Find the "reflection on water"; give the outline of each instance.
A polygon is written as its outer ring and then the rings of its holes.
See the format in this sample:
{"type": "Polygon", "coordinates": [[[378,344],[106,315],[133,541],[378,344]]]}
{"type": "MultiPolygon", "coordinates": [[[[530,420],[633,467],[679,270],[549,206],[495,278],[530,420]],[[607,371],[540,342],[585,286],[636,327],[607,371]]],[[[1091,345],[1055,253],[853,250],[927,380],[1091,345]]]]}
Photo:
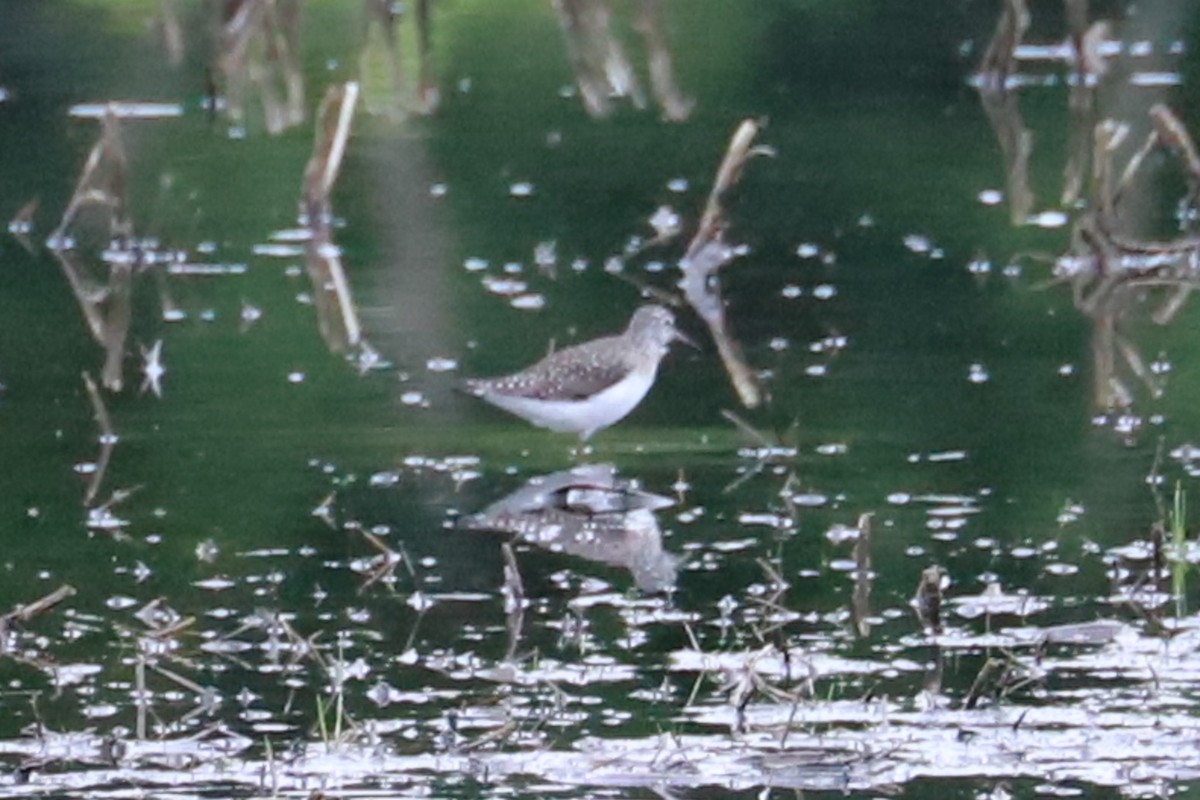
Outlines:
{"type": "Polygon", "coordinates": [[[460,519],[458,526],[466,530],[492,530],[516,534],[522,540],[542,548],[629,569],[639,590],[652,593],[669,591],[676,582],[678,558],[664,551],[661,532],[654,512],[673,504],[672,500],[640,490],[636,482],[620,478],[614,464],[582,465],[582,466],[530,479],[523,487],[479,512],[460,519]]]}
{"type": "MultiPolygon", "coordinates": [[[[1149,83],[1179,73],[1172,36],[1131,35],[1127,18],[1092,19],[1086,3],[1070,0],[1061,21],[1039,4],[1005,3],[975,94],[963,91],[962,66],[903,4],[691,3],[669,21],[661,2],[305,4],[265,0],[205,5],[217,57],[196,48],[187,3],[140,0],[108,6],[88,36],[41,42],[75,17],[35,28],[37,48],[15,48],[0,25],[5,173],[14,241],[0,248],[0,436],[0,682],[0,796],[126,794],[131,786],[205,795],[414,794],[473,797],[797,790],[985,796],[1101,792],[1157,797],[1194,783],[1200,760],[1179,742],[1195,736],[1200,644],[1183,600],[1196,593],[1185,497],[1199,462],[1187,367],[1165,388],[1166,358],[1141,354],[1140,309],[1186,333],[1197,259],[1195,208],[1200,162],[1185,126],[1188,98],[1151,95],[1149,83]],[[561,337],[609,327],[648,294],[681,307],[680,292],[711,328],[719,353],[687,354],[631,418],[595,445],[608,463],[563,469],[562,443],[452,396],[457,366],[561,337]],[[1057,253],[1056,271],[1095,330],[1096,403],[1138,407],[1143,389],[1170,417],[1161,448],[1121,447],[1079,423],[1088,392],[1063,371],[1081,327],[1064,293],[962,279],[961,265],[981,251],[1029,246],[1057,253]],[[1070,124],[1061,208],[1037,209],[1033,189],[1059,185],[1061,160],[1035,158],[1031,133],[1070,124]],[[1000,140],[1010,209],[999,221],[969,201],[996,170],[988,122],[1000,140]],[[187,219],[151,226],[138,181],[180,199],[187,219]],[[727,148],[687,251],[653,259],[691,223],[674,208],[700,208],[721,148],[727,148]],[[39,197],[63,218],[47,249],[35,244],[39,197]],[[876,49],[895,77],[867,85],[854,58],[876,49]],[[1145,485],[1156,484],[1181,473],[1175,508],[1159,511],[1145,485]],[[744,171],[768,116],[777,157],[744,171]],[[562,93],[562,34],[587,115],[562,93]],[[202,106],[199,76],[211,65],[226,95],[202,106]],[[657,108],[677,125],[617,111],[621,101],[657,108]],[[203,112],[223,105],[241,139],[224,135],[203,112]],[[1152,213],[1183,196],[1168,233],[1152,213]],[[745,420],[719,409],[739,400],[758,416],[745,420]],[[60,95],[30,76],[54,74],[60,95]]],[[[58,20],[45,4],[14,4],[9,15],[58,20]]],[[[1171,359],[1182,365],[1195,348],[1178,336],[1171,359]]]]}
{"type": "Polygon", "coordinates": [[[1113,426],[1132,440],[1142,425],[1142,417],[1131,412],[1136,397],[1128,378],[1135,379],[1152,399],[1161,398],[1166,362],[1147,360],[1124,330],[1149,293],[1168,295],[1150,316],[1157,324],[1165,325],[1179,313],[1197,280],[1197,241],[1194,234],[1195,188],[1200,177],[1200,163],[1189,133],[1166,104],[1149,104],[1144,85],[1137,61],[1159,56],[1146,42],[1131,46],[1109,39],[1112,29],[1108,20],[1090,20],[1088,0],[1068,0],[1065,4],[1067,36],[1062,47],[1039,47],[1023,44],[1031,19],[1025,0],[1006,0],[975,80],[984,111],[999,141],[1005,164],[1009,209],[1013,224],[1063,225],[1068,215],[1050,211],[1033,214],[1034,198],[1028,178],[1034,136],[1022,120],[1018,99],[1023,89],[1049,80],[1019,71],[1022,61],[1064,61],[1071,68],[1066,78],[1071,121],[1061,203],[1077,209],[1069,250],[1055,260],[1054,278],[1071,283],[1075,306],[1092,320],[1093,402],[1100,411],[1119,411],[1113,426]],[[1179,202],[1176,217],[1180,234],[1168,241],[1151,240],[1141,231],[1146,227],[1148,184],[1154,179],[1147,158],[1161,149],[1175,154],[1190,191],[1179,202]],[[1104,111],[1134,104],[1147,107],[1152,129],[1141,146],[1117,163],[1132,139],[1131,123],[1101,116],[1104,111]],[[1105,83],[1124,82],[1111,90],[1102,107],[1097,93],[1105,83]],[[1112,64],[1121,57],[1120,69],[1112,64]]]}
{"type": "MultiPolygon", "coordinates": [[[[614,30],[611,0],[553,0],[565,39],[567,53],[585,109],[593,117],[606,117],[612,114],[612,98],[627,98],[638,110],[646,107],[646,98],[635,69],[614,30]]],[[[685,121],[691,113],[693,102],[683,94],[677,85],[673,61],[664,31],[662,0],[639,0],[632,27],[642,35],[646,49],[652,91],[665,119],[676,122],[685,121]]]]}
{"type": "MultiPolygon", "coordinates": [[[[1020,55],[1031,57],[1030,49],[1021,47],[1030,23],[1030,12],[1024,0],[1005,0],[991,40],[974,79],[983,109],[998,140],[1005,165],[1008,203],[1012,225],[1020,225],[1038,221],[1030,217],[1036,200],[1029,182],[1029,162],[1033,149],[1034,135],[1024,123],[1020,108],[1020,87],[1037,82],[1034,77],[1018,72],[1020,55]]],[[[1035,50],[1034,55],[1065,60],[1071,67],[1068,104],[1071,114],[1071,132],[1061,198],[1064,207],[1073,204],[1079,196],[1091,153],[1091,133],[1095,120],[1095,96],[1097,88],[1108,69],[1105,59],[1109,24],[1101,20],[1088,25],[1089,0],[1068,0],[1065,4],[1069,32],[1066,49],[1049,51],[1035,50]]]]}
{"type": "Polygon", "coordinates": [[[1160,396],[1165,364],[1148,362],[1120,328],[1122,318],[1144,302],[1147,292],[1168,294],[1150,316],[1158,324],[1167,325],[1176,317],[1200,279],[1200,239],[1193,233],[1195,214],[1195,187],[1200,184],[1200,161],[1190,135],[1168,107],[1158,104],[1149,111],[1155,128],[1119,171],[1115,162],[1116,154],[1129,136],[1129,127],[1107,119],[1095,127],[1095,161],[1088,210],[1082,214],[1072,230],[1072,249],[1056,261],[1055,274],[1058,279],[1070,282],[1076,307],[1093,320],[1094,402],[1102,409],[1127,409],[1133,405],[1133,394],[1122,375],[1125,371],[1141,382],[1152,397],[1160,396]],[[1182,233],[1170,241],[1151,241],[1136,235],[1136,221],[1129,209],[1138,183],[1147,179],[1143,173],[1146,156],[1159,147],[1176,154],[1191,189],[1179,204],[1182,233]]]}
{"type": "Polygon", "coordinates": [[[1005,5],[997,22],[995,32],[981,63],[977,80],[981,103],[1000,145],[1005,164],[1008,203],[1013,224],[1020,224],[1025,221],[1033,207],[1034,197],[1028,181],[1028,162],[1032,147],[1032,135],[1023,122],[1019,106],[1019,94],[1010,83],[1016,64],[1015,53],[1029,25],[1029,15],[1024,0],[1010,0],[1005,5]]]}
{"type": "Polygon", "coordinates": [[[389,0],[364,0],[363,40],[359,57],[359,73],[367,109],[373,113],[383,114],[394,121],[402,120],[411,113],[428,114],[435,112],[440,102],[440,93],[433,72],[432,27],[431,0],[416,0],[411,10],[389,0]],[[408,77],[401,40],[403,31],[399,28],[405,15],[414,17],[417,72],[415,84],[408,77]]]}
{"type": "Polygon", "coordinates": [[[306,263],[313,290],[312,296],[322,337],[332,352],[342,355],[353,349],[362,348],[359,359],[369,369],[375,366],[376,353],[364,342],[358,313],[341,260],[341,252],[332,239],[333,215],[330,197],[340,172],[359,95],[358,84],[351,82],[329,87],[319,109],[316,140],[304,174],[302,206],[309,233],[306,244],[306,263]]]}
{"type": "Polygon", "coordinates": [[[236,136],[245,136],[248,105],[256,98],[261,108],[263,121],[269,133],[278,134],[304,120],[306,112],[304,82],[300,66],[300,0],[236,0],[232,3],[212,4],[214,9],[221,8],[219,51],[215,59],[216,68],[224,83],[225,110],[232,124],[231,133],[236,136]]]}

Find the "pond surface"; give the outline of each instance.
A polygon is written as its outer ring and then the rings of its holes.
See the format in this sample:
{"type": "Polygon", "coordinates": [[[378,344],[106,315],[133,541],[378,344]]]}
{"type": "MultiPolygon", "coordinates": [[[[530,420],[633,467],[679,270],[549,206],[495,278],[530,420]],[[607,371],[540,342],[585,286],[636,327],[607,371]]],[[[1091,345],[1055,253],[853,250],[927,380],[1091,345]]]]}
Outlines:
{"type": "Polygon", "coordinates": [[[0,39],[0,251],[0,625],[0,796],[85,796],[788,797],[799,791],[866,797],[1157,796],[1193,791],[1200,776],[1200,595],[1193,513],[1200,462],[1200,308],[1187,296],[1200,277],[1197,52],[1200,18],[1190,4],[936,2],[472,0],[409,3],[15,0],[5,4],[0,39]],[[645,302],[668,304],[697,348],[674,346],[638,408],[588,441],[540,429],[462,392],[464,378],[510,373],[560,348],[620,331],[645,302]]]}

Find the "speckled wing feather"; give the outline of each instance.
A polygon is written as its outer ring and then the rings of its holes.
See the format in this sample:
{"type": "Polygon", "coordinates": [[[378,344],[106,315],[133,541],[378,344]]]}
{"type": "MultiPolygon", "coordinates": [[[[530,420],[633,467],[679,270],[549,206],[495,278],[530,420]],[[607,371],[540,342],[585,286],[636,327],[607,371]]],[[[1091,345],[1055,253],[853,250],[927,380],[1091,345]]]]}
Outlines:
{"type": "Polygon", "coordinates": [[[614,336],[558,351],[519,373],[503,377],[468,381],[468,388],[475,393],[490,392],[539,400],[579,400],[587,398],[615,384],[628,374],[629,367],[620,348],[614,346],[620,341],[614,336]]]}

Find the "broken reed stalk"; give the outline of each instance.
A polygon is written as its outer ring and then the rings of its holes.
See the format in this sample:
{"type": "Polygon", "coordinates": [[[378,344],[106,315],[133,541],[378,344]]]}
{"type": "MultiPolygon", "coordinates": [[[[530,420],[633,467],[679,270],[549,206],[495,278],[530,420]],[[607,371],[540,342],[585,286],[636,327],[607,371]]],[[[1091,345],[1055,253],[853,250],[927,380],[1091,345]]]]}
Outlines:
{"type": "Polygon", "coordinates": [[[712,327],[713,336],[718,348],[718,352],[743,405],[748,408],[757,408],[762,402],[763,396],[755,374],[746,362],[740,346],[729,333],[723,317],[719,326],[712,327]]]}
{"type": "Polygon", "coordinates": [[[935,634],[940,634],[942,630],[941,610],[943,599],[941,584],[944,572],[940,566],[935,565],[926,568],[921,573],[913,605],[921,625],[935,634]]]}
{"type": "Polygon", "coordinates": [[[322,333],[331,349],[338,351],[358,345],[362,340],[362,330],[350,288],[337,249],[333,246],[329,220],[331,214],[329,197],[338,177],[350,133],[359,91],[356,81],[328,88],[320,107],[313,150],[305,170],[303,193],[305,210],[312,236],[308,245],[308,264],[321,319],[322,333]],[[329,309],[321,300],[331,286],[337,305],[336,315],[342,336],[335,336],[329,309]]]}
{"type": "Polygon", "coordinates": [[[731,381],[743,405],[748,408],[756,408],[763,402],[763,394],[753,371],[746,362],[738,344],[729,333],[717,272],[735,256],[724,240],[724,232],[728,224],[723,200],[725,195],[739,180],[746,162],[752,155],[772,153],[771,149],[752,145],[761,127],[755,120],[743,120],[735,132],[719,167],[699,225],[680,264],[685,277],[679,282],[687,300],[708,326],[731,381]]]}
{"type": "Polygon", "coordinates": [[[857,524],[859,534],[854,546],[855,575],[852,602],[854,629],[859,638],[866,638],[870,633],[871,627],[870,618],[870,597],[873,580],[871,557],[871,521],[874,513],[867,512],[860,515],[857,524]]]}
{"type": "Polygon", "coordinates": [[[755,120],[747,119],[742,121],[733,136],[717,172],[715,181],[710,191],[699,227],[685,255],[685,259],[690,260],[708,243],[720,237],[726,225],[723,197],[740,179],[745,164],[751,155],[771,152],[767,149],[752,148],[753,141],[761,129],[755,120]]]}
{"type": "Polygon", "coordinates": [[[972,710],[989,690],[995,690],[999,689],[1000,682],[1008,666],[1008,662],[1001,658],[993,657],[987,659],[977,674],[963,702],[963,709],[972,710]]]}
{"type": "Polygon", "coordinates": [[[304,183],[306,201],[309,205],[326,203],[339,174],[350,132],[359,91],[359,83],[352,81],[329,87],[319,107],[317,128],[313,152],[306,167],[304,183]]]}
{"type": "Polygon", "coordinates": [[[12,611],[0,615],[0,655],[16,655],[13,641],[10,640],[9,631],[13,623],[27,623],[35,617],[44,614],[63,601],[77,593],[73,586],[65,584],[52,592],[30,603],[16,606],[12,611]]]}
{"type": "Polygon", "coordinates": [[[145,677],[146,657],[144,652],[138,652],[135,662],[135,691],[136,721],[135,725],[136,737],[139,741],[145,741],[147,731],[146,727],[149,696],[146,690],[146,681],[145,677]]]}
{"type": "Polygon", "coordinates": [[[48,594],[30,603],[17,606],[11,611],[0,616],[1,619],[7,622],[15,621],[23,623],[27,623],[35,617],[46,613],[65,600],[76,594],[76,589],[68,584],[64,584],[48,594]]]}

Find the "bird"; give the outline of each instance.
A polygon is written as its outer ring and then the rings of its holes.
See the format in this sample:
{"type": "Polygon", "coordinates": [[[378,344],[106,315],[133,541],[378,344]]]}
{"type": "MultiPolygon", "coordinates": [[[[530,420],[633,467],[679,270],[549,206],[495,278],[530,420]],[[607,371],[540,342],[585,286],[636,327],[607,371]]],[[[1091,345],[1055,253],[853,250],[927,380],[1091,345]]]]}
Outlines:
{"type": "Polygon", "coordinates": [[[626,416],[640,403],[654,383],[659,365],[674,340],[696,345],[676,328],[674,313],[660,305],[646,305],[637,309],[623,333],[596,339],[559,350],[521,371],[501,377],[469,379],[464,383],[468,392],[539,427],[558,432],[577,434],[584,443],[597,431],[612,425],[626,416]]]}

